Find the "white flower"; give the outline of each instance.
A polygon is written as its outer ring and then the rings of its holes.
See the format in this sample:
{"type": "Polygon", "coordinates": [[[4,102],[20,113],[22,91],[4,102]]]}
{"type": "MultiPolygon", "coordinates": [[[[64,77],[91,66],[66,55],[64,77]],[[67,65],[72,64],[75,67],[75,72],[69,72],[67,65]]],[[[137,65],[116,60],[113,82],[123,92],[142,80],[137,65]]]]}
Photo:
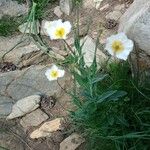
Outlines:
{"type": "Polygon", "coordinates": [[[112,55],[120,59],[126,60],[128,57],[128,56],[133,49],[133,47],[134,45],[132,40],[128,39],[126,35],[124,34],[126,33],[118,33],[118,34],[110,36],[107,40],[106,42],[106,46],[105,49],[112,55]]]}
{"type": "Polygon", "coordinates": [[[69,21],[64,22],[63,23],[61,19],[58,20],[53,22],[50,28],[47,29],[48,35],[50,36],[51,40],[60,39],[66,39],[68,34],[70,33],[71,29],[71,25],[69,21]]]}
{"type": "Polygon", "coordinates": [[[60,18],[59,20],[53,21],[45,21],[44,25],[43,29],[44,28],[47,34],[48,34],[48,32],[53,25],[54,27],[57,22],[62,22],[62,20],[60,18]]]}
{"type": "Polygon", "coordinates": [[[48,80],[52,81],[53,80],[57,80],[59,78],[64,76],[65,72],[65,71],[60,69],[55,65],[53,65],[49,70],[48,68],[46,72],[45,73],[45,74],[48,79],[48,80]]]}

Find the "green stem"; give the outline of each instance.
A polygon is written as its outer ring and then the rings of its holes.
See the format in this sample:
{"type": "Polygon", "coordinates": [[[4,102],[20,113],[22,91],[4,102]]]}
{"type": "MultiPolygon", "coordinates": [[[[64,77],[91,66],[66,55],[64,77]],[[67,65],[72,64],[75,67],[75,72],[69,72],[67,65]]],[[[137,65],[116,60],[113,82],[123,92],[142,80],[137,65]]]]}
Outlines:
{"type": "Polygon", "coordinates": [[[75,53],[72,49],[70,45],[68,44],[66,40],[63,40],[66,45],[71,53],[75,55],[75,53]]]}

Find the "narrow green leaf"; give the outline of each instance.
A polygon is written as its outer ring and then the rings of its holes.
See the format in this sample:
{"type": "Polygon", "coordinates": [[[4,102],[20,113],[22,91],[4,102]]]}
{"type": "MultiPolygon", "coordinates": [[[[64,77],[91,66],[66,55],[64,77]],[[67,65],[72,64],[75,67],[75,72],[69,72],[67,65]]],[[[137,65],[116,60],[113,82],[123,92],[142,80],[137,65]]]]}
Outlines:
{"type": "Polygon", "coordinates": [[[113,91],[108,91],[104,93],[98,98],[99,100],[98,99],[97,103],[101,103],[102,102],[117,92],[117,90],[113,91]]]}
{"type": "Polygon", "coordinates": [[[104,74],[103,76],[102,74],[97,77],[93,79],[92,84],[94,84],[101,81],[107,77],[108,75],[109,74],[104,74]]]}
{"type": "Polygon", "coordinates": [[[100,96],[98,101],[96,102],[100,103],[106,100],[109,101],[113,100],[114,101],[120,100],[118,99],[126,95],[127,93],[124,91],[120,91],[114,90],[116,91],[109,91],[104,93],[100,96]]]}

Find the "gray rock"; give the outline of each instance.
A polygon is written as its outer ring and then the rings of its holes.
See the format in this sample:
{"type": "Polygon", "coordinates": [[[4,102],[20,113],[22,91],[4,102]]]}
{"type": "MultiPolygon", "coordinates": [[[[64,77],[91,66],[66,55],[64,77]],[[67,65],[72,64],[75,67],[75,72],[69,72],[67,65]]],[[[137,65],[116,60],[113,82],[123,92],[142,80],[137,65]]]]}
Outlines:
{"type": "Polygon", "coordinates": [[[10,98],[6,96],[0,95],[0,118],[6,118],[11,112],[13,104],[13,100],[10,98]]]}
{"type": "MultiPolygon", "coordinates": [[[[5,53],[4,61],[7,62],[11,62],[19,67],[23,67],[28,66],[35,64],[39,64],[39,63],[43,62],[43,64],[48,64],[53,61],[52,60],[49,56],[43,53],[43,51],[40,51],[39,45],[37,42],[37,46],[32,40],[31,37],[26,36],[23,38],[21,43],[17,45],[17,43],[19,43],[22,37],[22,35],[17,35],[19,36],[5,37],[0,37],[0,61],[5,53]],[[10,49],[14,47],[15,46],[16,46],[13,50],[9,52],[10,49]],[[7,53],[8,52],[10,53],[7,53]]],[[[50,54],[53,58],[54,57],[58,59],[64,60],[64,57],[60,54],[54,51],[50,51],[49,55],[50,54]]],[[[45,47],[42,48],[45,49],[45,47]]]]}
{"type": "Polygon", "coordinates": [[[43,122],[47,120],[49,118],[47,114],[46,114],[42,111],[40,109],[36,109],[36,110],[30,113],[23,117],[20,121],[20,123],[24,128],[26,130],[30,127],[38,126],[39,125],[43,122]]]}
{"type": "Polygon", "coordinates": [[[43,35],[49,36],[46,29],[45,28],[45,23],[49,22],[51,21],[46,20],[42,20],[41,23],[41,27],[40,34],[43,35]]]}
{"type": "Polygon", "coordinates": [[[25,146],[23,142],[21,142],[21,140],[17,137],[15,136],[11,133],[8,134],[3,132],[3,133],[0,134],[0,147],[1,145],[0,149],[2,150],[6,150],[6,149],[11,150],[24,150],[25,148],[24,149],[25,146]],[[2,146],[3,148],[1,148],[2,146]],[[4,147],[5,149],[3,149],[4,147]]]}
{"type": "Polygon", "coordinates": [[[122,15],[122,13],[120,11],[116,10],[112,12],[111,12],[106,15],[106,19],[109,19],[117,21],[122,15]]]}
{"type": "Polygon", "coordinates": [[[84,0],[83,3],[83,8],[86,9],[90,9],[95,8],[95,5],[94,0],[84,0]]]}
{"type": "Polygon", "coordinates": [[[85,142],[85,139],[78,134],[76,133],[74,133],[72,134],[60,143],[60,149],[58,150],[76,150],[81,144],[85,142]]]}
{"type": "Polygon", "coordinates": [[[35,34],[39,34],[39,29],[40,25],[39,21],[34,21],[36,22],[27,22],[19,26],[18,28],[21,33],[28,33],[35,34]]]}
{"type": "Polygon", "coordinates": [[[116,5],[114,8],[114,10],[116,10],[120,11],[124,9],[125,9],[125,4],[120,4],[122,5],[116,5]]]}
{"type": "Polygon", "coordinates": [[[54,9],[54,14],[58,17],[60,18],[62,15],[63,14],[60,8],[60,6],[56,6],[54,9]]]}
{"type": "Polygon", "coordinates": [[[1,0],[0,2],[0,6],[2,6],[5,1],[6,3],[6,0],[1,0]]]}
{"type": "MultiPolygon", "coordinates": [[[[142,51],[139,51],[139,64],[140,70],[145,70],[150,69],[150,1],[148,0],[135,0],[134,2],[122,17],[121,16],[119,28],[118,32],[125,32],[129,38],[136,42],[139,47],[142,51]]],[[[133,55],[133,64],[135,59],[136,62],[136,57],[134,57],[133,55]]],[[[135,64],[134,65],[135,67],[135,64]]]]}
{"type": "Polygon", "coordinates": [[[22,15],[28,12],[28,7],[24,4],[18,4],[18,2],[17,1],[7,0],[1,0],[0,5],[0,10],[1,10],[0,14],[4,15],[8,15],[13,17],[22,15]]]}
{"type": "Polygon", "coordinates": [[[9,103],[13,103],[14,101],[9,97],[2,95],[0,95],[0,106],[2,104],[9,103]]]}
{"type": "Polygon", "coordinates": [[[0,104],[0,118],[6,118],[11,112],[13,104],[10,102],[8,103],[6,103],[0,104]]]}
{"type": "Polygon", "coordinates": [[[33,95],[29,96],[19,100],[13,105],[11,113],[9,115],[6,119],[12,119],[23,116],[24,115],[31,112],[37,108],[39,107],[40,97],[41,99],[40,95],[33,95]]]}
{"type": "MultiPolygon", "coordinates": [[[[61,96],[62,90],[58,84],[57,85],[57,81],[51,81],[53,82],[48,81],[48,80],[45,75],[45,71],[50,67],[40,66],[32,66],[28,68],[20,71],[18,70],[11,72],[4,73],[0,74],[0,95],[5,95],[6,93],[15,100],[18,100],[31,95],[36,94],[45,94],[50,96],[54,96],[58,97],[61,96]],[[6,88],[7,85],[7,90],[6,88]]],[[[70,81],[70,77],[66,73],[64,77],[59,79],[59,82],[62,87],[65,88],[66,82],[68,82],[70,81]]],[[[1,96],[0,98],[1,100],[1,96]]]]}
{"type": "Polygon", "coordinates": [[[101,3],[104,1],[102,0],[83,0],[82,2],[84,10],[85,9],[93,9],[94,8],[99,9],[101,5],[101,3]]]}
{"type": "Polygon", "coordinates": [[[110,6],[110,4],[106,4],[100,8],[100,12],[101,11],[107,10],[110,6]]]}
{"type": "Polygon", "coordinates": [[[135,0],[134,2],[126,12],[121,18],[120,21],[119,32],[123,31],[124,32],[128,35],[128,37],[135,41],[143,51],[144,49],[145,51],[149,56],[150,54],[150,1],[148,0],[135,0]]]}
{"type": "MultiPolygon", "coordinates": [[[[82,53],[84,54],[84,60],[87,66],[90,66],[92,63],[94,59],[95,50],[96,46],[96,44],[91,37],[87,36],[81,41],[84,42],[85,42],[82,49],[82,53]]],[[[97,49],[97,53],[96,55],[97,63],[100,65],[106,58],[107,60],[107,56],[99,49],[97,49]]]]}
{"type": "Polygon", "coordinates": [[[53,134],[52,133],[63,129],[62,125],[63,123],[63,118],[58,118],[54,119],[50,121],[48,121],[42,124],[39,128],[35,130],[30,134],[30,138],[35,139],[42,137],[49,137],[53,134]]]}
{"type": "MultiPolygon", "coordinates": [[[[34,44],[33,43],[29,38],[30,37],[24,37],[22,41],[23,41],[22,43],[17,46],[16,47],[16,48],[11,51],[6,55],[5,54],[4,61],[6,61],[13,62],[16,66],[20,62],[22,57],[27,54],[32,52],[36,52],[39,51],[38,47],[34,44]]],[[[21,40],[22,36],[23,35],[17,35],[19,36],[7,37],[0,37],[0,59],[1,59],[3,55],[16,45],[21,40]]]]}
{"type": "Polygon", "coordinates": [[[71,15],[70,14],[73,8],[73,1],[71,0],[60,0],[60,7],[61,11],[67,15],[71,15]]]}

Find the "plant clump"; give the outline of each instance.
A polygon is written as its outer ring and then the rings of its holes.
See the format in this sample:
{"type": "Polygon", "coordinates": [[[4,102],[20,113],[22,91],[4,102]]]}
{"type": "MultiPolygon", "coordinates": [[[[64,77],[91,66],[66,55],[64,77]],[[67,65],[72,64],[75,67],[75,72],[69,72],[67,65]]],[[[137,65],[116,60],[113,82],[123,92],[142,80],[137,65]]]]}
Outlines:
{"type": "Polygon", "coordinates": [[[18,27],[21,23],[22,22],[21,19],[7,16],[3,16],[0,20],[0,36],[9,36],[17,32],[18,31],[18,27]]]}

